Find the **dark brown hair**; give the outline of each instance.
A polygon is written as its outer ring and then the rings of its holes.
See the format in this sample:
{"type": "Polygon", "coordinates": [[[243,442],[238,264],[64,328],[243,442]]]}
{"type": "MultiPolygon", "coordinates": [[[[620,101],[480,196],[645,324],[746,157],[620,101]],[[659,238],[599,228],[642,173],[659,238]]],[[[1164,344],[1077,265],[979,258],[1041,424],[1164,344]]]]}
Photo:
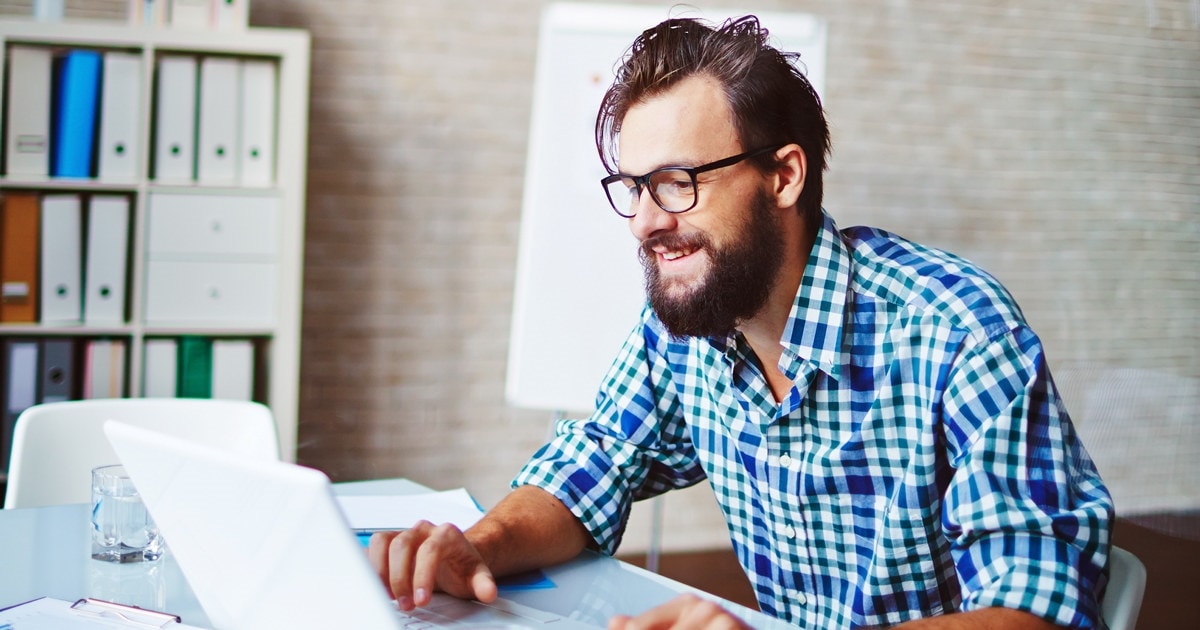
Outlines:
{"type": "MultiPolygon", "coordinates": [[[[822,175],[830,149],[828,125],[817,93],[797,66],[799,54],[782,52],[768,44],[768,32],[753,15],[728,20],[716,28],[690,18],[669,19],[643,32],[631,45],[617,68],[616,78],[601,102],[595,128],[596,145],[602,162],[609,172],[616,172],[616,140],[624,116],[633,105],[664,92],[685,78],[697,75],[709,75],[723,86],[744,151],[775,144],[796,143],[804,150],[808,168],[798,206],[811,225],[819,221],[822,198],[822,175]]],[[[769,154],[760,159],[759,167],[769,166],[773,158],[769,154]]]]}

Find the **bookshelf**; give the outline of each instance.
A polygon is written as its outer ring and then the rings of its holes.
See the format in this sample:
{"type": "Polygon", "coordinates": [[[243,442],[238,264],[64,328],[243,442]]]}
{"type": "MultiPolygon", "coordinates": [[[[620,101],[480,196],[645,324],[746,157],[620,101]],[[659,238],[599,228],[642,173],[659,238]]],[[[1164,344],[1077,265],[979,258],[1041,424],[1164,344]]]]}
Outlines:
{"type": "MultiPolygon", "coordinates": [[[[11,389],[46,377],[43,351],[35,376],[11,362],[9,347],[65,340],[73,353],[69,377],[70,398],[158,395],[178,382],[174,394],[223,397],[230,372],[242,379],[233,389],[268,405],[275,416],[283,458],[294,461],[296,447],[310,44],[307,31],[254,27],[236,31],[187,30],[96,21],[47,23],[21,19],[0,19],[0,57],[4,70],[1,93],[0,219],[22,200],[36,199],[43,217],[36,239],[40,261],[32,316],[6,316],[8,304],[22,301],[22,284],[9,277],[9,251],[15,259],[22,243],[0,223],[0,274],[5,282],[0,310],[0,415],[8,432],[27,390],[13,396],[11,389]],[[99,54],[101,61],[90,170],[86,176],[61,176],[60,163],[71,134],[63,130],[64,59],[77,51],[99,54]],[[181,358],[198,345],[211,347],[210,362],[241,361],[232,371],[213,368],[209,389],[196,394],[195,377],[181,358]],[[101,259],[124,258],[122,295],[99,285],[101,259]],[[25,132],[49,124],[45,171],[39,173],[36,135],[25,132]],[[52,282],[48,268],[79,268],[78,287],[52,282]],[[65,266],[40,253],[63,248],[54,240],[80,244],[65,266]],[[118,362],[96,359],[95,348],[111,340],[124,350],[118,362]],[[50,56],[52,95],[46,105],[37,76],[50,56]],[[65,200],[80,206],[47,224],[47,205],[65,200]],[[96,234],[123,235],[127,242],[104,255],[107,241],[96,234]],[[46,300],[65,294],[71,304],[65,317],[46,300]],[[121,303],[100,314],[100,303],[114,294],[121,303]],[[107,144],[125,125],[128,143],[107,144]],[[176,346],[168,366],[159,350],[176,346]],[[37,119],[48,104],[49,123],[37,119]],[[111,216],[125,216],[126,223],[106,222],[111,216]],[[96,209],[116,205],[116,215],[96,209]]],[[[5,478],[8,443],[0,429],[0,482],[5,478]]],[[[35,384],[37,403],[52,386],[35,384]]]]}

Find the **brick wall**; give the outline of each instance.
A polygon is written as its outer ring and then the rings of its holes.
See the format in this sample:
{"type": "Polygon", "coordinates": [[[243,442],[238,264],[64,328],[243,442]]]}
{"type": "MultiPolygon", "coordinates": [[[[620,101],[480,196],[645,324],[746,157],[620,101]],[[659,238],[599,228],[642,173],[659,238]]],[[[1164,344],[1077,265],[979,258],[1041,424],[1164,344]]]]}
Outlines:
{"type": "MultiPolygon", "coordinates": [[[[1081,430],[1088,439],[1109,440],[1093,448],[1123,510],[1154,509],[1186,501],[1200,507],[1200,475],[1163,467],[1200,462],[1198,315],[1200,306],[1200,9],[1192,0],[947,2],[936,0],[731,1],[694,5],[812,13],[827,19],[829,40],[825,99],[835,138],[825,204],[842,225],[872,223],[977,260],[1008,284],[1041,335],[1081,430]],[[1137,498],[1160,485],[1163,477],[1186,480],[1154,503],[1137,498]],[[1144,440],[1115,441],[1103,424],[1110,421],[1144,440]],[[1115,393],[1123,402],[1117,413],[1092,413],[1115,393]]],[[[545,2],[534,0],[465,1],[253,0],[252,24],[306,28],[314,35],[299,459],[343,480],[402,475],[440,487],[467,486],[487,505],[502,497],[508,479],[548,433],[549,415],[506,407],[503,387],[538,17],[545,2]]],[[[668,547],[682,549],[725,545],[724,525],[702,487],[668,499],[668,547]]],[[[68,15],[121,16],[123,1],[68,2],[68,15]]],[[[626,551],[646,544],[646,508],[638,508],[626,551]]],[[[29,3],[0,0],[3,13],[27,13],[29,3]]]]}

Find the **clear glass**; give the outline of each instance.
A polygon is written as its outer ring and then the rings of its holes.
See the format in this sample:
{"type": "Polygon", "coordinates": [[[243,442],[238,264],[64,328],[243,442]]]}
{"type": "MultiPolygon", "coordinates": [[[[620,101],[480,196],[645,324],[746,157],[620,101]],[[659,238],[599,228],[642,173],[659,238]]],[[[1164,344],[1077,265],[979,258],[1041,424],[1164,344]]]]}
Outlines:
{"type": "Polygon", "coordinates": [[[108,562],[125,563],[159,560],[164,550],[164,544],[158,529],[145,507],[131,479],[121,465],[95,467],[92,472],[92,499],[91,508],[92,558],[108,562]]]}

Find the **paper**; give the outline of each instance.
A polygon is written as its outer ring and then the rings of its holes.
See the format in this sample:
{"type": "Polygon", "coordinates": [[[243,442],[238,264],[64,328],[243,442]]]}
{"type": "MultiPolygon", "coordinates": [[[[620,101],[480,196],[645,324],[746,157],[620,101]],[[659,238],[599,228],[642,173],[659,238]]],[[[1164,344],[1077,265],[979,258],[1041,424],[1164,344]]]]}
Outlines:
{"type": "Polygon", "coordinates": [[[381,531],[411,528],[418,520],[426,520],[436,524],[451,523],[464,530],[478,521],[483,515],[483,511],[466,490],[461,488],[449,491],[408,495],[351,495],[338,497],[339,504],[352,529],[356,530],[381,531]]]}
{"type": "Polygon", "coordinates": [[[82,605],[95,600],[81,600],[75,603],[48,597],[0,610],[0,628],[10,623],[13,630],[70,630],[94,628],[169,628],[173,630],[197,629],[199,627],[176,622],[174,617],[131,607],[101,603],[99,607],[92,605],[82,605]]]}

